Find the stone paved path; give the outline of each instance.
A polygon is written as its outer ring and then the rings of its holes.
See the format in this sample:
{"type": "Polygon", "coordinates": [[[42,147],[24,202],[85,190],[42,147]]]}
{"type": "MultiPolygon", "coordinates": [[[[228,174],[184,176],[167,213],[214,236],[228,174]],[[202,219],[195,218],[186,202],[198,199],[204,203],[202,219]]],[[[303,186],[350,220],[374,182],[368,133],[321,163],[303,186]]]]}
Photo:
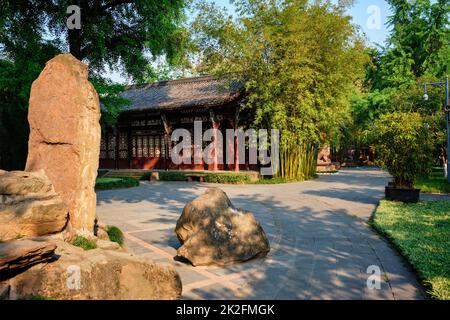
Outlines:
{"type": "Polygon", "coordinates": [[[125,232],[128,250],[138,255],[145,255],[158,262],[172,264],[178,271],[183,281],[183,298],[189,299],[424,299],[421,287],[400,256],[366,224],[383,193],[387,177],[382,171],[371,169],[346,169],[337,174],[323,176],[311,181],[278,185],[219,185],[229,196],[234,205],[252,211],[263,226],[271,244],[271,251],[266,258],[224,268],[212,267],[193,267],[173,260],[179,244],[173,230],[184,205],[203,192],[208,184],[181,182],[145,182],[137,188],[98,192],[98,215],[101,222],[118,226],[125,232]],[[367,288],[367,268],[372,265],[378,266],[382,273],[380,290],[367,288]]]}

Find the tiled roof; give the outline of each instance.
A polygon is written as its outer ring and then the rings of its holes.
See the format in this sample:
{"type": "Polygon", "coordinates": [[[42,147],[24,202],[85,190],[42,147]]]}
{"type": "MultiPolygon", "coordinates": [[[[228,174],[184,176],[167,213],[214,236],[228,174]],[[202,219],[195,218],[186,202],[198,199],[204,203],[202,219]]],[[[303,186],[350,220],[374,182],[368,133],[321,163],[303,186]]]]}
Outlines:
{"type": "Polygon", "coordinates": [[[124,111],[162,110],[197,107],[212,107],[222,105],[233,101],[239,99],[242,93],[241,86],[237,80],[229,84],[223,80],[218,80],[209,76],[203,77],[190,78],[168,81],[163,81],[145,85],[139,85],[129,86],[121,95],[129,100],[133,103],[124,111]]]}

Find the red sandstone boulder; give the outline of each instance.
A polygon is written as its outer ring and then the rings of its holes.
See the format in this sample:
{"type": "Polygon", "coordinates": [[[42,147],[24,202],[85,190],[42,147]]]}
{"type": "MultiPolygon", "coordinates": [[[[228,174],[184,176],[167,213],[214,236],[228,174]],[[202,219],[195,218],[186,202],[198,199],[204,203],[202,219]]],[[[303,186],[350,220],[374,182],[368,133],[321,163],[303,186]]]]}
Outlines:
{"type": "Polygon", "coordinates": [[[60,196],[56,193],[50,181],[43,172],[35,172],[33,173],[18,171],[12,172],[4,172],[0,174],[0,240],[5,241],[25,237],[39,236],[61,232],[67,224],[68,218],[68,211],[67,207],[60,196]]]}
{"type": "Polygon", "coordinates": [[[36,264],[49,261],[53,259],[54,252],[56,248],[56,245],[48,242],[28,240],[14,240],[16,241],[11,241],[0,243],[0,280],[4,279],[8,276],[32,266],[36,264]]]}
{"type": "Polygon", "coordinates": [[[99,98],[93,86],[88,80],[88,70],[87,66],[69,54],[61,54],[49,61],[37,80],[33,82],[31,91],[28,118],[30,126],[29,151],[26,167],[26,171],[44,170],[47,175],[69,209],[70,219],[70,226],[78,233],[89,234],[93,233],[96,206],[96,197],[94,189],[99,160],[100,132],[100,115],[99,98]]]}

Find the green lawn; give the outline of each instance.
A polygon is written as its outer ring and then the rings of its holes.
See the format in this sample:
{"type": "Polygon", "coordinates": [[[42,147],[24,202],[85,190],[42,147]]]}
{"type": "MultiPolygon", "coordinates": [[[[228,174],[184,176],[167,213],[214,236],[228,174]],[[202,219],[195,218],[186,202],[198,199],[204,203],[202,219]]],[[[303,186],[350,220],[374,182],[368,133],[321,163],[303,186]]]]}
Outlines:
{"type": "Polygon", "coordinates": [[[105,177],[101,177],[96,179],[96,183],[95,188],[97,190],[107,190],[112,189],[125,188],[134,187],[139,185],[139,181],[133,178],[128,177],[114,178],[105,177]]]}
{"type": "Polygon", "coordinates": [[[425,284],[429,288],[429,292],[432,298],[450,300],[450,201],[439,201],[421,202],[414,204],[404,204],[404,203],[382,200],[374,216],[373,226],[378,230],[389,238],[409,261],[425,284]]]}
{"type": "Polygon", "coordinates": [[[435,167],[432,172],[428,178],[421,178],[416,180],[415,187],[420,188],[421,192],[430,193],[450,193],[450,185],[444,177],[443,168],[435,167]]]}

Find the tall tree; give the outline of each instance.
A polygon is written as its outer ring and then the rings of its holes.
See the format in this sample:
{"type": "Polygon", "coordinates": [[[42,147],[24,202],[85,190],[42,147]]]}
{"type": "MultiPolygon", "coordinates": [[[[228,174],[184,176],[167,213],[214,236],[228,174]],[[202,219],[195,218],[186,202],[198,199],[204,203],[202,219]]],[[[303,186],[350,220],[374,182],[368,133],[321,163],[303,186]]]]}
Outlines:
{"type": "Polygon", "coordinates": [[[181,62],[188,39],[187,34],[182,25],[184,18],[184,7],[189,0],[137,0],[133,1],[117,0],[51,0],[47,1],[35,0],[0,0],[0,168],[9,169],[22,169],[25,162],[27,150],[28,125],[26,119],[29,95],[32,82],[36,79],[46,62],[60,52],[70,52],[79,59],[89,64],[91,80],[99,93],[102,104],[106,107],[107,112],[103,112],[102,121],[114,121],[120,108],[127,102],[117,95],[123,87],[111,83],[101,75],[109,69],[118,71],[138,82],[154,76],[155,72],[151,66],[152,59],[163,55],[168,62],[176,64],[181,62]],[[67,8],[74,4],[80,7],[81,29],[69,30],[66,25],[67,19],[73,12],[67,13],[67,8]]]}
{"type": "Polygon", "coordinates": [[[349,18],[344,13],[344,8],[333,5],[326,1],[288,0],[283,1],[265,0],[241,0],[235,1],[239,18],[235,20],[214,6],[203,2],[199,6],[199,15],[193,25],[195,38],[202,59],[198,67],[199,71],[216,74],[228,78],[234,78],[243,81],[246,92],[246,97],[242,104],[254,115],[253,125],[258,128],[276,128],[281,130],[281,175],[290,178],[299,178],[309,176],[315,171],[314,151],[323,136],[329,139],[338,132],[340,124],[346,116],[349,105],[349,96],[357,82],[362,80],[366,56],[363,49],[363,44],[349,18]]]}
{"type": "Polygon", "coordinates": [[[120,65],[126,75],[130,75],[136,80],[142,79],[152,57],[165,55],[170,62],[174,62],[180,59],[183,46],[186,42],[187,36],[180,24],[184,21],[184,10],[187,0],[55,0],[49,1],[27,0],[20,1],[10,0],[1,0],[2,12],[0,19],[2,23],[0,38],[3,54],[14,57],[20,45],[29,41],[29,37],[36,36],[40,39],[49,41],[61,51],[70,52],[77,58],[89,63],[91,71],[96,72],[104,71],[107,66],[116,69],[120,65]],[[67,8],[72,5],[78,5],[80,12],[81,28],[68,29],[66,23],[72,14],[67,8]],[[28,34],[29,29],[34,32],[28,34]]]}
{"type": "Polygon", "coordinates": [[[391,31],[386,44],[384,48],[370,50],[371,61],[366,70],[365,92],[355,95],[352,100],[352,123],[347,126],[348,130],[347,134],[352,144],[365,143],[365,130],[372,130],[372,126],[375,120],[385,114],[396,112],[418,112],[425,116],[435,137],[437,152],[445,147],[445,123],[442,111],[443,97],[443,88],[430,88],[428,93],[430,97],[428,101],[423,100],[422,83],[426,81],[441,81],[450,70],[450,30],[449,26],[450,4],[447,0],[387,0],[391,7],[392,15],[388,21],[391,31]]]}
{"type": "Polygon", "coordinates": [[[378,66],[379,77],[375,87],[379,89],[388,86],[399,86],[414,83],[416,79],[425,76],[443,77],[450,70],[450,31],[449,27],[450,7],[448,0],[438,0],[434,2],[427,0],[388,0],[393,14],[389,17],[388,24],[392,30],[387,43],[387,47],[381,52],[378,66]]]}

